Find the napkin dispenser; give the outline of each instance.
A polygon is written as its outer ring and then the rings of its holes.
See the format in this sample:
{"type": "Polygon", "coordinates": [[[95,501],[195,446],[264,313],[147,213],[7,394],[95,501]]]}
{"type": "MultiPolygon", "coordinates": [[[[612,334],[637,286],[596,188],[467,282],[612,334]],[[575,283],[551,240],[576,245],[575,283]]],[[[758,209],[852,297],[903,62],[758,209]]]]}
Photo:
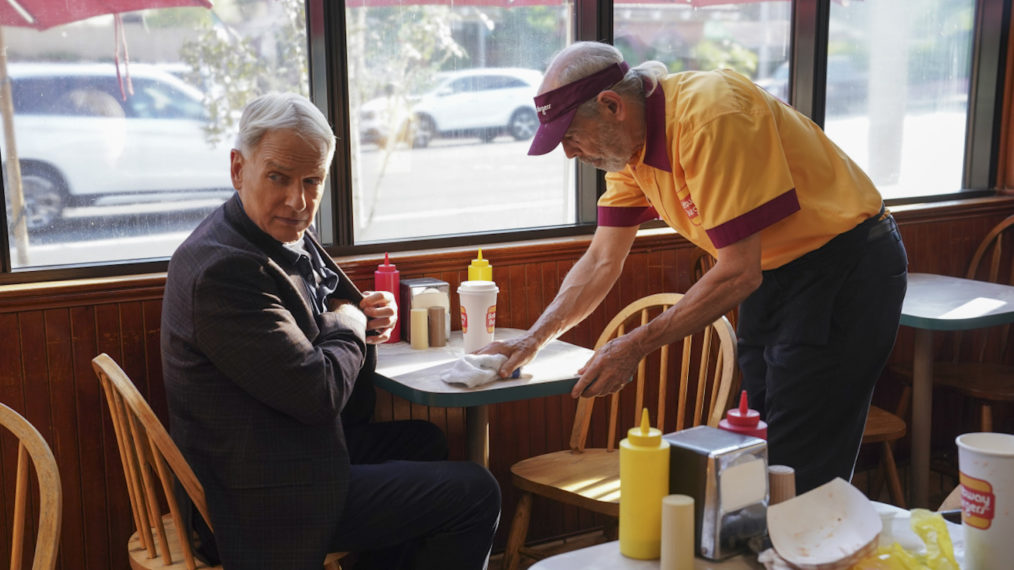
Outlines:
{"type": "Polygon", "coordinates": [[[411,322],[411,309],[428,308],[434,306],[444,307],[444,318],[445,338],[449,338],[451,329],[449,284],[445,281],[433,278],[421,278],[401,279],[400,284],[400,297],[399,318],[403,324],[401,333],[404,340],[411,341],[411,330],[407,325],[411,322]]]}
{"type": "Polygon", "coordinates": [[[670,444],[670,493],[688,495],[694,498],[695,548],[698,555],[711,560],[720,560],[747,550],[749,538],[765,535],[766,529],[766,514],[768,501],[767,446],[766,440],[706,426],[700,426],[664,435],[663,439],[670,444]]]}

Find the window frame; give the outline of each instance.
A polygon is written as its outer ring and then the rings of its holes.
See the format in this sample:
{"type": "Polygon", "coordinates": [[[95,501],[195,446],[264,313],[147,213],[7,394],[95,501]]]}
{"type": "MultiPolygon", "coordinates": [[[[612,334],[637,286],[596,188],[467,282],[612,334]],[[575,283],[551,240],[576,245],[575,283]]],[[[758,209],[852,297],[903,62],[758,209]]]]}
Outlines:
{"type": "MultiPolygon", "coordinates": [[[[344,2],[306,0],[310,97],[332,122],[339,139],[329,178],[329,190],[322,201],[316,227],[331,256],[375,254],[396,248],[401,251],[460,247],[538,239],[585,235],[595,231],[596,201],[605,189],[604,174],[575,160],[576,222],[568,225],[361,244],[354,244],[352,217],[350,119],[347,105],[348,77],[345,65],[346,27],[344,2]]],[[[925,203],[958,199],[969,199],[996,194],[1001,143],[1004,85],[1012,6],[1003,0],[976,0],[973,34],[969,115],[962,187],[945,194],[886,200],[889,205],[925,203]]],[[[827,64],[827,47],[831,0],[792,0],[789,88],[790,102],[818,124],[823,126],[827,64]]],[[[12,269],[6,215],[0,222],[0,284],[20,283],[165,272],[168,259],[12,269]]],[[[613,40],[613,0],[574,0],[574,40],[613,40]]]]}

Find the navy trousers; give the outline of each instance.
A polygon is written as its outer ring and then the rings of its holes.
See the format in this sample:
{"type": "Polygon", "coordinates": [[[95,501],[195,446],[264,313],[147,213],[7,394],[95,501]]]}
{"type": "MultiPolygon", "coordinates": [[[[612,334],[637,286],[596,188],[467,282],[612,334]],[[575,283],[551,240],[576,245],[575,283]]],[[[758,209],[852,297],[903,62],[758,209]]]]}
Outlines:
{"type": "Polygon", "coordinates": [[[447,569],[478,570],[486,566],[499,519],[501,499],[498,483],[488,470],[472,461],[446,461],[447,449],[443,433],[435,425],[422,421],[401,421],[365,424],[345,429],[351,464],[349,490],[333,550],[354,552],[352,560],[341,565],[349,570],[447,569]]]}
{"type": "Polygon", "coordinates": [[[764,272],[763,285],[741,304],[739,316],[739,361],[750,404],[768,424],[769,464],[783,464],[795,468],[797,493],[802,493],[838,477],[850,481],[858,453],[873,390],[894,345],[907,283],[907,255],[892,216],[875,216],[814,251],[779,268],[764,272]]]}

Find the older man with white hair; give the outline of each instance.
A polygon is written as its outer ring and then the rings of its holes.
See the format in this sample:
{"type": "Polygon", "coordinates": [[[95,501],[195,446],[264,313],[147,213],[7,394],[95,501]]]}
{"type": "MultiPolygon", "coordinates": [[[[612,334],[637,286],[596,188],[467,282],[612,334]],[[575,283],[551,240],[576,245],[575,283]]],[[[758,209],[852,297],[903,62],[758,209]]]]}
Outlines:
{"type": "Polygon", "coordinates": [[[596,308],[617,280],[641,222],[658,217],[718,260],[712,269],[687,291],[681,302],[645,325],[601,347],[583,369],[571,395],[603,395],[620,389],[630,378],[639,359],[653,349],[686,336],[739,306],[739,362],[751,406],[768,422],[770,462],[794,466],[799,493],[837,477],[851,478],[873,389],[895,341],[907,279],[907,257],[895,223],[869,177],[809,119],[732,70],[668,73],[664,64],[650,61],[631,68],[613,46],[595,42],[578,42],[563,50],[550,64],[535,102],[541,124],[528,154],[543,155],[561,144],[565,154],[606,171],[606,191],[598,201],[598,228],[587,251],[567,275],[555,299],[524,336],[483,349],[510,355],[499,371],[503,375],[529,361],[543,345],[580,322],[596,308]]]}

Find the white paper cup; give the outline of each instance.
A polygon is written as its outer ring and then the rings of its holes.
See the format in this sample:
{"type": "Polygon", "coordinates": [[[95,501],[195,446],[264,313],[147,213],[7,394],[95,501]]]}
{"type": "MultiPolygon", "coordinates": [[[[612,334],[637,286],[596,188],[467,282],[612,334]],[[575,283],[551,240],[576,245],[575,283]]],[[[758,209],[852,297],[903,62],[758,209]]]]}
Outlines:
{"type": "Polygon", "coordinates": [[[493,341],[496,315],[496,305],[498,288],[493,281],[462,281],[458,289],[460,305],[461,326],[464,352],[469,353],[479,349],[493,341]]]}
{"type": "Polygon", "coordinates": [[[957,436],[962,505],[962,525],[965,539],[964,570],[990,570],[1010,567],[1014,558],[1014,435],[999,433],[970,433],[957,436]]]}

